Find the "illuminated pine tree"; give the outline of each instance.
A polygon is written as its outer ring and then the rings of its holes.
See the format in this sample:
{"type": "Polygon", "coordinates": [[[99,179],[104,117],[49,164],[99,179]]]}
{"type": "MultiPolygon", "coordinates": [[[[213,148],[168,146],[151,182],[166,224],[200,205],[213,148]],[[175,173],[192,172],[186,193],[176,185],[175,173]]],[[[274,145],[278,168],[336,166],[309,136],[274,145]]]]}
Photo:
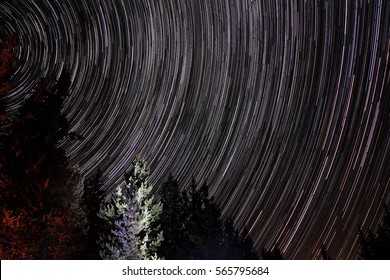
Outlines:
{"type": "Polygon", "coordinates": [[[127,185],[117,187],[110,197],[110,200],[101,206],[98,216],[102,218],[106,223],[105,231],[103,232],[99,242],[100,248],[100,258],[105,259],[117,260],[124,259],[138,259],[138,252],[136,244],[135,216],[134,212],[135,206],[135,189],[126,184],[127,185]]]}
{"type": "Polygon", "coordinates": [[[104,259],[150,259],[157,258],[157,250],[160,245],[163,238],[162,232],[159,225],[159,219],[162,209],[162,204],[155,202],[152,193],[152,187],[148,181],[149,175],[149,170],[143,160],[138,160],[129,172],[125,173],[125,184],[117,187],[111,196],[109,201],[103,204],[100,211],[99,216],[107,221],[108,229],[102,237],[100,242],[101,250],[100,256],[104,259]]]}

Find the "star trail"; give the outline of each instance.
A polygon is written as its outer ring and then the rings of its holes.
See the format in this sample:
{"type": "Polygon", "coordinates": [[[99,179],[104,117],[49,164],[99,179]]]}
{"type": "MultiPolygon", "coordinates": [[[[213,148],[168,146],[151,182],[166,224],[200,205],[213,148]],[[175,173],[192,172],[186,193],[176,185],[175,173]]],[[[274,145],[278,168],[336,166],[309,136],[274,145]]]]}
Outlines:
{"type": "Polygon", "coordinates": [[[65,111],[74,131],[84,136],[84,140],[67,143],[66,148],[71,163],[79,165],[85,177],[91,175],[99,167],[105,172],[108,187],[118,183],[136,155],[141,154],[151,166],[151,180],[157,191],[170,172],[177,177],[183,187],[188,186],[193,176],[198,182],[206,180],[224,215],[233,217],[237,228],[247,227],[257,249],[278,245],[287,259],[320,259],[320,248],[323,243],[333,258],[352,259],[357,257],[358,226],[375,231],[383,214],[382,206],[390,201],[390,63],[390,0],[363,1],[179,0],[5,0],[0,2],[0,39],[13,34],[19,35],[18,56],[20,60],[12,93],[7,102],[15,112],[27,93],[41,77],[57,78],[65,68],[71,72],[72,84],[65,111]]]}

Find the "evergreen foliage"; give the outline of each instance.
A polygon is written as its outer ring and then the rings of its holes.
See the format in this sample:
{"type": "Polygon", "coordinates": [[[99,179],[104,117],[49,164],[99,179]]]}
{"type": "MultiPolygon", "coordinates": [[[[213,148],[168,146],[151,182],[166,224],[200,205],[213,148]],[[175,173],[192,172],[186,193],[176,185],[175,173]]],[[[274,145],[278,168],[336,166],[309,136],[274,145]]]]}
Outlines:
{"type": "Polygon", "coordinates": [[[324,244],[322,244],[321,249],[321,255],[323,260],[331,260],[331,258],[327,251],[326,246],[325,248],[324,244]]]}
{"type": "Polygon", "coordinates": [[[136,244],[136,228],[135,205],[135,189],[131,186],[126,184],[125,186],[118,186],[110,196],[109,202],[102,204],[99,213],[99,217],[103,219],[106,224],[105,231],[101,233],[102,235],[99,242],[100,248],[100,257],[103,259],[138,259],[138,252],[136,244]],[[121,237],[117,236],[120,234],[124,235],[121,237]]]}
{"type": "Polygon", "coordinates": [[[4,123],[7,119],[5,104],[5,99],[9,94],[11,88],[12,82],[12,76],[16,68],[17,59],[16,56],[16,42],[17,40],[15,36],[6,39],[2,44],[0,48],[0,128],[3,128],[4,123]]]}
{"type": "Polygon", "coordinates": [[[1,186],[0,236],[2,240],[0,249],[2,259],[73,259],[81,258],[85,239],[85,214],[81,207],[82,187],[79,183],[80,179],[79,171],[69,167],[65,152],[58,144],[67,138],[69,126],[66,119],[62,112],[63,104],[67,96],[70,83],[69,74],[63,73],[57,82],[49,88],[42,80],[37,86],[21,107],[19,113],[6,129],[5,134],[2,140],[0,160],[1,164],[1,186]]]}
{"type": "Polygon", "coordinates": [[[102,171],[98,169],[94,176],[88,179],[85,184],[84,188],[83,199],[83,206],[85,210],[88,228],[87,231],[87,239],[85,259],[100,259],[98,242],[99,240],[99,233],[103,232],[104,226],[104,222],[98,215],[99,210],[103,200],[103,182],[104,180],[102,171]]]}
{"type": "MultiPolygon", "coordinates": [[[[4,144],[6,132],[6,127],[9,122],[9,119],[6,110],[6,98],[10,93],[12,82],[12,77],[16,67],[17,58],[16,57],[16,37],[10,37],[3,42],[0,47],[0,155],[1,155],[4,154],[5,150],[4,144]]],[[[0,188],[2,183],[2,182],[6,180],[5,173],[3,169],[5,166],[4,158],[0,156],[0,177],[0,188]]]]}
{"type": "Polygon", "coordinates": [[[208,198],[208,187],[205,182],[197,191],[197,186],[195,180],[192,180],[189,196],[188,223],[188,229],[190,244],[191,244],[190,259],[220,259],[220,252],[222,233],[221,214],[219,209],[214,202],[212,198],[208,198]]]}
{"type": "Polygon", "coordinates": [[[257,258],[253,251],[253,244],[251,243],[249,235],[245,234],[245,241],[240,240],[238,232],[234,229],[232,220],[228,218],[223,226],[220,210],[212,198],[209,198],[208,185],[204,182],[199,189],[194,179],[192,181],[188,193],[179,189],[178,183],[171,174],[163,185],[161,191],[161,200],[164,205],[161,220],[164,237],[159,253],[167,259],[255,259],[257,258]],[[251,244],[249,249],[244,246],[251,244]]]}
{"type": "Polygon", "coordinates": [[[226,259],[241,259],[241,253],[240,246],[239,235],[238,231],[234,228],[233,220],[229,217],[225,222],[224,227],[224,232],[222,241],[223,247],[223,252],[222,252],[226,259]]]}
{"type": "Polygon", "coordinates": [[[168,180],[163,185],[161,191],[161,201],[164,206],[162,210],[161,218],[161,223],[162,231],[164,235],[164,239],[159,250],[159,254],[165,257],[165,259],[181,259],[185,258],[185,251],[180,249],[189,245],[189,242],[185,239],[188,234],[188,230],[186,226],[188,218],[186,207],[186,199],[183,194],[180,192],[177,180],[171,175],[169,175],[168,180]]]}
{"type": "Polygon", "coordinates": [[[98,215],[107,222],[108,229],[103,235],[100,242],[101,250],[100,256],[104,259],[151,259],[158,258],[157,254],[157,250],[161,243],[163,238],[159,223],[159,217],[162,211],[162,203],[155,202],[152,192],[152,186],[148,183],[149,170],[143,160],[138,160],[129,172],[125,174],[125,178],[126,184],[118,186],[111,196],[108,202],[103,204],[98,215]]]}
{"type": "Polygon", "coordinates": [[[364,259],[371,260],[390,260],[390,210],[385,204],[384,209],[384,215],[381,223],[378,229],[376,234],[370,231],[366,235],[359,227],[359,237],[360,257],[364,259]]]}
{"type": "Polygon", "coordinates": [[[273,248],[269,249],[263,249],[261,255],[260,259],[267,260],[284,260],[283,255],[281,251],[277,245],[276,244],[273,248]]]}
{"type": "Polygon", "coordinates": [[[244,227],[243,230],[240,247],[241,249],[241,259],[248,259],[246,260],[255,259],[259,259],[254,248],[254,245],[248,231],[246,227],[244,227]]]}

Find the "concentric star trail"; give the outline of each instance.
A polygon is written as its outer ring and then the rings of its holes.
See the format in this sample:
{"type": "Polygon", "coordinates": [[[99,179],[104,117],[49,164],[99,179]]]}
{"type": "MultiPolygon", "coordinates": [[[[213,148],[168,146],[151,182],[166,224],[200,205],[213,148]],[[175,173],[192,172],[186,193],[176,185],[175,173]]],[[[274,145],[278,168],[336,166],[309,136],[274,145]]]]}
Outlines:
{"type": "Polygon", "coordinates": [[[66,147],[72,164],[79,164],[86,177],[99,167],[106,172],[108,186],[120,181],[123,173],[137,154],[141,154],[151,166],[152,181],[157,191],[170,172],[176,176],[182,186],[188,186],[192,176],[199,182],[206,180],[210,186],[210,192],[221,206],[225,216],[232,215],[239,229],[246,225],[257,249],[278,245],[287,259],[302,259],[320,258],[320,249],[323,242],[332,258],[348,259],[357,257],[358,226],[375,231],[382,216],[382,205],[390,202],[390,56],[390,0],[366,1],[176,0],[5,0],[0,2],[0,35],[2,39],[11,34],[18,34],[20,64],[15,77],[15,87],[9,100],[11,111],[15,111],[27,93],[41,77],[58,77],[63,69],[70,69],[72,78],[71,94],[66,105],[66,113],[72,125],[72,130],[84,136],[84,140],[71,142],[66,147]]]}

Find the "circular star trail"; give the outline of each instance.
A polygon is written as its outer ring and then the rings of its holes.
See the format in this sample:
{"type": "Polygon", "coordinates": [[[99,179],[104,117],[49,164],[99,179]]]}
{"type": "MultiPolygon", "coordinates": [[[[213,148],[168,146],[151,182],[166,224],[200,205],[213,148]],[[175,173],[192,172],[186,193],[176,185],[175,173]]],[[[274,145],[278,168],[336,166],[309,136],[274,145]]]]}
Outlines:
{"type": "Polygon", "coordinates": [[[106,172],[108,186],[121,181],[121,176],[136,155],[141,154],[151,166],[152,181],[157,191],[170,172],[176,176],[183,187],[188,186],[192,176],[199,182],[206,180],[210,186],[210,191],[223,210],[225,216],[232,215],[238,228],[247,227],[257,249],[278,245],[287,259],[302,259],[320,258],[320,248],[323,243],[333,258],[348,259],[357,257],[358,226],[375,231],[382,216],[382,206],[390,200],[389,180],[390,168],[390,109],[390,1],[325,1],[195,0],[191,1],[169,0],[163,1],[141,0],[56,0],[5,0],[0,3],[0,35],[2,39],[14,33],[19,35],[19,66],[15,77],[15,87],[7,103],[14,112],[40,77],[57,78],[64,69],[69,69],[72,77],[71,91],[65,110],[74,131],[84,136],[84,141],[69,142],[66,146],[71,164],[78,164],[86,177],[99,167],[106,172]]]}

